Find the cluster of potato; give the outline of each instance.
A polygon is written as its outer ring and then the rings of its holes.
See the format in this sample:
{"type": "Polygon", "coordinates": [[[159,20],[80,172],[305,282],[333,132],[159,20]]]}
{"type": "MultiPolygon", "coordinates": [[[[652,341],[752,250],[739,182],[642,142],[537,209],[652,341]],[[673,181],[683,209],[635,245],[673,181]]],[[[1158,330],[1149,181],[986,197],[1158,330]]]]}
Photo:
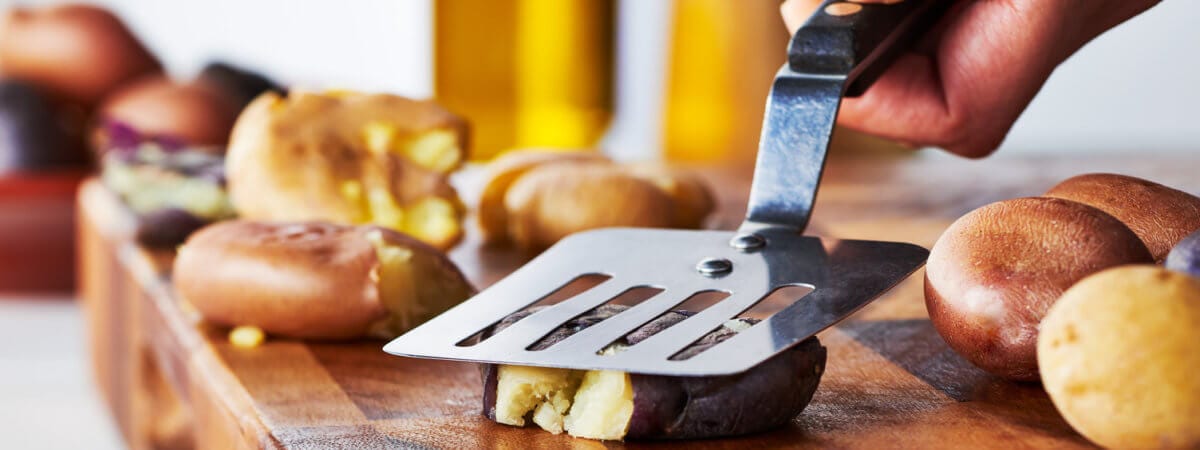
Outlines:
{"type": "MultiPolygon", "coordinates": [[[[466,210],[448,179],[466,160],[466,122],[433,103],[383,94],[293,91],[286,95],[265,93],[250,103],[236,121],[225,162],[230,198],[240,220],[210,226],[193,235],[180,249],[175,268],[177,290],[210,322],[233,327],[254,327],[272,335],[316,339],[342,339],[366,336],[394,337],[469,297],[475,290],[443,253],[461,240],[466,210]]],[[[515,152],[491,164],[479,211],[482,228],[488,240],[510,242],[528,250],[542,249],[573,232],[609,226],[697,227],[713,207],[710,194],[697,178],[662,166],[616,164],[595,153],[515,152]]]]}
{"type": "Polygon", "coordinates": [[[264,76],[219,62],[209,63],[195,79],[179,80],[168,77],[158,59],[116,15],[100,7],[76,3],[47,6],[11,6],[0,15],[0,170],[40,171],[89,166],[92,161],[99,164],[104,184],[124,201],[138,219],[135,237],[142,246],[167,248],[176,246],[200,226],[233,216],[225,191],[222,159],[233,123],[244,105],[263,91],[283,89],[264,76]]]}
{"type": "MultiPolygon", "coordinates": [[[[7,85],[17,84],[35,90],[57,119],[46,123],[30,124],[37,127],[53,127],[62,122],[68,125],[57,133],[83,144],[83,129],[92,128],[96,146],[103,151],[108,138],[104,124],[114,121],[129,126],[144,135],[167,138],[182,145],[223,147],[239,111],[252,97],[263,91],[278,88],[273,82],[259,75],[219,63],[210,64],[195,80],[180,82],[167,77],[160,62],[117,16],[100,7],[78,4],[63,4],[44,7],[11,7],[0,16],[0,76],[7,85]]],[[[33,153],[56,152],[57,147],[18,149],[33,153]]],[[[82,151],[82,145],[77,145],[72,151],[82,151]]],[[[23,106],[4,103],[5,107],[23,106]]]]}
{"type": "Polygon", "coordinates": [[[926,302],[932,322],[949,345],[972,363],[998,376],[1020,381],[1042,381],[1055,404],[1071,424],[1088,438],[1106,447],[1194,447],[1200,444],[1200,378],[1194,377],[1200,358],[1194,347],[1200,340],[1200,281],[1192,277],[1200,273],[1200,198],[1150,181],[1114,174],[1091,174],[1071,178],[1050,189],[1044,196],[1001,201],[975,210],[954,222],[932,248],[926,272],[926,302]]]}
{"type": "Polygon", "coordinates": [[[46,7],[11,6],[0,12],[0,171],[17,170],[37,171],[86,166],[89,161],[85,133],[97,108],[116,90],[142,77],[160,73],[162,68],[158,61],[117,17],[102,8],[69,4],[46,7]]]}

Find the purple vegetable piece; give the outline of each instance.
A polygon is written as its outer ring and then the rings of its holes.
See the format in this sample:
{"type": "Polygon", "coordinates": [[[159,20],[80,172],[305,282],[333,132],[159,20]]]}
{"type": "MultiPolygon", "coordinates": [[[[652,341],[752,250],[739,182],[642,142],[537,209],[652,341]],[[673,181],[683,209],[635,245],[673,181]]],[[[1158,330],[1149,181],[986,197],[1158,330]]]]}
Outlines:
{"type": "Polygon", "coordinates": [[[135,129],[129,125],[119,121],[110,119],[104,121],[103,129],[108,141],[107,143],[109,151],[116,151],[123,155],[132,154],[143,141],[143,136],[135,129]]]}
{"type": "Polygon", "coordinates": [[[1197,230],[1185,238],[1175,245],[1168,255],[1165,264],[1167,269],[1182,272],[1194,276],[1200,277],[1200,230],[1197,230]]]}
{"type": "Polygon", "coordinates": [[[0,173],[12,170],[43,170],[86,165],[88,161],[82,138],[69,126],[65,125],[69,116],[56,109],[33,85],[18,80],[0,80],[0,173]]]}

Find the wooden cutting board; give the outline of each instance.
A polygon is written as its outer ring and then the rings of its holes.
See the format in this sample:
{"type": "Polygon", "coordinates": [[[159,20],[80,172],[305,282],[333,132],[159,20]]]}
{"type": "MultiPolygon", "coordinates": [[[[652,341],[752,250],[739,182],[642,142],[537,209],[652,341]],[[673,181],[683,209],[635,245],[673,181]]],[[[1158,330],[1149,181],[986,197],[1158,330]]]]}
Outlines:
{"type": "MultiPolygon", "coordinates": [[[[472,364],[397,358],[381,352],[382,341],[327,344],[272,339],[256,349],[232,348],[223,331],[205,325],[175,297],[170,282],[171,253],[146,251],[131,243],[132,218],[112,195],[95,181],[86,183],[79,192],[82,296],[86,306],[95,376],[124,435],[132,448],[600,448],[604,447],[729,449],[782,447],[889,448],[1078,448],[1091,446],[1067,426],[1038,384],[1017,384],[990,377],[952,352],[932,328],[924,310],[920,272],[847,321],[819,335],[829,350],[828,369],[811,405],[786,428],[758,435],[701,441],[604,443],[495,424],[481,417],[479,373],[472,364]]],[[[1039,193],[1065,177],[1083,172],[1111,171],[1143,176],[1197,193],[1200,183],[1192,174],[1198,159],[1141,157],[1089,157],[1086,162],[1044,158],[1007,158],[976,162],[944,158],[836,160],[829,165],[811,232],[828,236],[911,241],[928,247],[954,218],[989,201],[1039,193]]],[[[481,288],[517,267],[525,258],[503,250],[482,248],[472,236],[451,255],[481,288]]],[[[737,225],[748,188],[748,174],[727,169],[704,171],[718,190],[720,211],[713,225],[727,229],[737,225]]]]}

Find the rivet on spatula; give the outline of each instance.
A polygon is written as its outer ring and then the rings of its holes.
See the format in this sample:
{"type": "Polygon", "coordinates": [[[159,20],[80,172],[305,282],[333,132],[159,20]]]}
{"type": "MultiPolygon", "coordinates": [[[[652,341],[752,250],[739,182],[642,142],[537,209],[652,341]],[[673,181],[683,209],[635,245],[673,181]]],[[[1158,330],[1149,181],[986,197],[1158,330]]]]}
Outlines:
{"type": "Polygon", "coordinates": [[[730,240],[729,245],[738,250],[747,251],[758,249],[766,245],[766,240],[757,234],[749,233],[739,234],[730,240]]]}
{"type": "Polygon", "coordinates": [[[697,271],[706,276],[713,277],[720,276],[732,271],[732,262],[726,259],[720,258],[706,258],[699,262],[696,266],[697,271]]]}

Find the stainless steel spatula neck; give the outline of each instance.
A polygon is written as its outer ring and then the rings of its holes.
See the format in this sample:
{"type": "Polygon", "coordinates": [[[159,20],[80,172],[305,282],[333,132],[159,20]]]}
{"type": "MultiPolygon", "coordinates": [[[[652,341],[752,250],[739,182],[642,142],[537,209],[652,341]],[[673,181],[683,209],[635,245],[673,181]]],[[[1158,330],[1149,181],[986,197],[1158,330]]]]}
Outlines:
{"type": "Polygon", "coordinates": [[[790,229],[798,233],[804,231],[810,218],[824,166],[828,147],[832,137],[838,110],[847,79],[845,75],[815,75],[796,72],[786,64],[777,74],[769,94],[745,222],[740,227],[741,232],[753,232],[768,228],[790,229]]]}

